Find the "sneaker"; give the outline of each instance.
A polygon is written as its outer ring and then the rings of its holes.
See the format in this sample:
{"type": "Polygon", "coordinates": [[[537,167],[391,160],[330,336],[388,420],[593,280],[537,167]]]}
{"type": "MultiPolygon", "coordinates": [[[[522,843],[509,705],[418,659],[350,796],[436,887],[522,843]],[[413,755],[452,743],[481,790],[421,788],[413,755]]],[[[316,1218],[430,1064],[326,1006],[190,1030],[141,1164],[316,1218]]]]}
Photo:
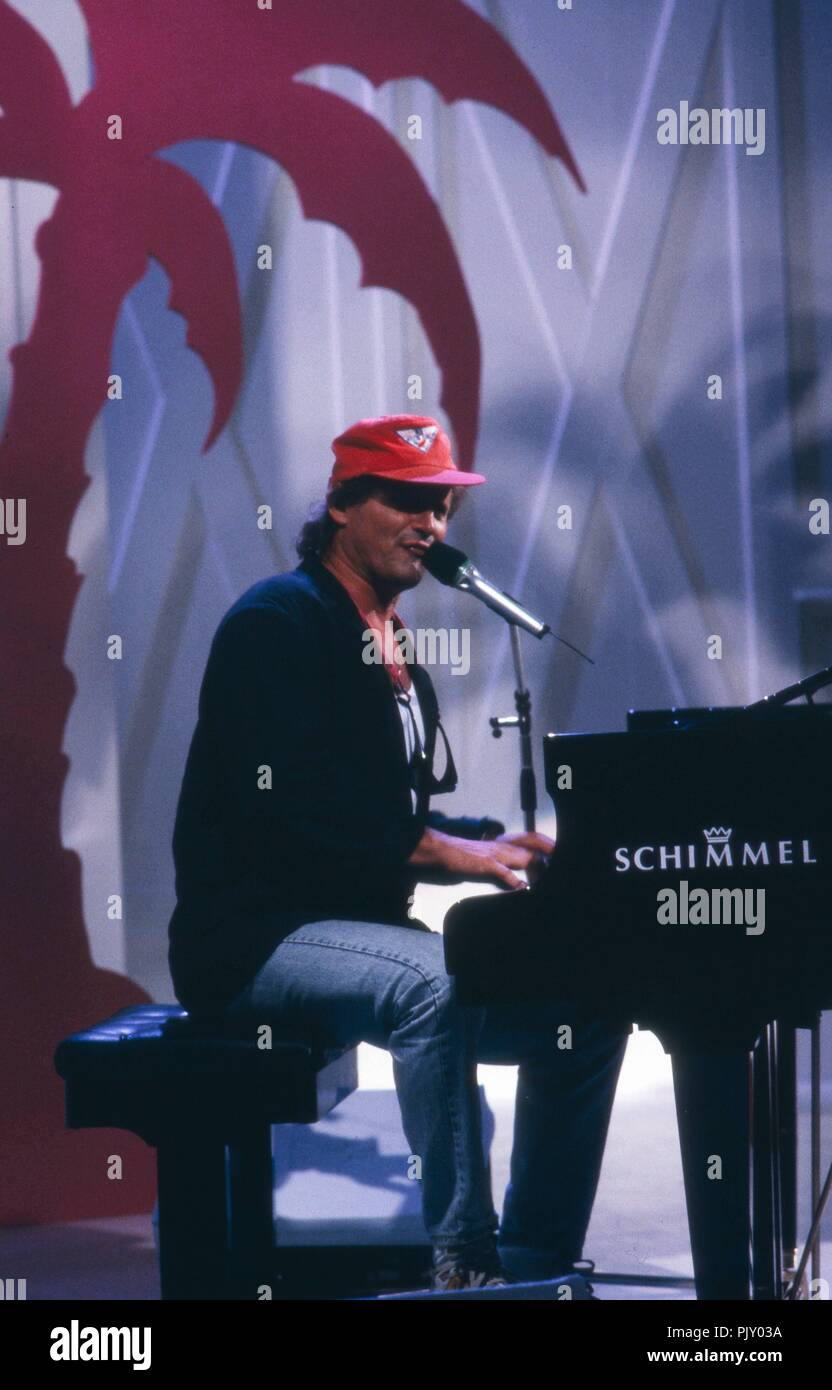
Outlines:
{"type": "Polygon", "coordinates": [[[506,1286],[510,1281],[500,1262],[493,1237],[467,1245],[435,1250],[433,1267],[431,1275],[431,1286],[434,1291],[449,1291],[471,1288],[506,1286]]]}
{"type": "Polygon", "coordinates": [[[592,1259],[548,1256],[544,1262],[537,1261],[540,1266],[535,1273],[525,1273],[521,1276],[512,1266],[512,1255],[507,1253],[508,1271],[506,1275],[510,1283],[531,1282],[556,1279],[560,1276],[578,1275],[582,1278],[590,1300],[599,1301],[592,1285],[586,1277],[596,1269],[592,1259]]]}

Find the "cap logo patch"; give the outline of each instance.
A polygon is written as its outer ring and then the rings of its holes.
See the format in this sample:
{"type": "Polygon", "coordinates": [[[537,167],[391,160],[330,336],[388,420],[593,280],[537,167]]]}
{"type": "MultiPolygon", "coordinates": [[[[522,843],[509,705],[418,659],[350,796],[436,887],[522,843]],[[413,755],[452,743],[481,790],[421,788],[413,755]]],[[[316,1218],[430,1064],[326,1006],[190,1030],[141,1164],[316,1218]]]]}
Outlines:
{"type": "Polygon", "coordinates": [[[429,426],[404,429],[396,429],[396,434],[406,443],[417,449],[422,453],[426,453],[434,443],[438,430],[438,426],[429,426]]]}

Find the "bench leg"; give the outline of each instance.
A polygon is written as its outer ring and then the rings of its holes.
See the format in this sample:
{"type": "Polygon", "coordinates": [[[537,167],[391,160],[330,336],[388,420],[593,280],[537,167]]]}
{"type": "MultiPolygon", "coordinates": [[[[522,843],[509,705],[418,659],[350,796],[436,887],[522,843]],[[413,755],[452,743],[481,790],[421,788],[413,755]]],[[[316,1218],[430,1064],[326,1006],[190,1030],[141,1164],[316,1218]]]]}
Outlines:
{"type": "Polygon", "coordinates": [[[222,1299],[227,1297],[226,1284],[229,1240],[226,1194],[226,1153],[223,1141],[202,1135],[191,1127],[186,1132],[170,1131],[161,1136],[157,1148],[161,1299],[222,1299]]]}
{"type": "Polygon", "coordinates": [[[244,1299],[263,1298],[262,1287],[268,1286],[274,1298],[273,1171],[270,1124],[261,1122],[235,1135],[228,1145],[228,1179],[230,1223],[229,1236],[233,1297],[244,1299]]]}

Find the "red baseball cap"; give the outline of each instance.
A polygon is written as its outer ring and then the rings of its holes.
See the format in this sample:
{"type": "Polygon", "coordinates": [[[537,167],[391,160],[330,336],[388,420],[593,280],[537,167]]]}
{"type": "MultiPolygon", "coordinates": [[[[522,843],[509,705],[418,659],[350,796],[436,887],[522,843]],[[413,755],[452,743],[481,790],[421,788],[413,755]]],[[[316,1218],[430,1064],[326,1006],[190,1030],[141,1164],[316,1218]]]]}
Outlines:
{"type": "Polygon", "coordinates": [[[360,420],[333,440],[332,445],[335,461],[329,481],[329,488],[358,476],[370,475],[402,482],[454,486],[479,484],[486,481],[485,476],[458,469],[452,457],[449,437],[434,418],[417,415],[393,415],[360,420]]]}

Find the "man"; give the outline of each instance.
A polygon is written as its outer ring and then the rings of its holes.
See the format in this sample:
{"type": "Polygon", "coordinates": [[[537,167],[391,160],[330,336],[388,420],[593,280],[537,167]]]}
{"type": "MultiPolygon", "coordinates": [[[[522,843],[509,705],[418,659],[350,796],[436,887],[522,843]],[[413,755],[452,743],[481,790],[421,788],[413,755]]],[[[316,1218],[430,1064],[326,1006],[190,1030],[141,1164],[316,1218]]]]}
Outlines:
{"type": "Polygon", "coordinates": [[[463,490],[486,479],[456,469],[446,435],[430,417],[403,415],[360,421],[332,442],[335,460],[323,509],[301,531],[298,568],[254,584],[228,611],[215,634],[200,692],[199,717],[187,760],[174,833],[177,903],[170,925],[170,966],[177,997],[188,1011],[270,1021],[288,1036],[345,1045],[364,1040],[390,1050],[406,1139],[421,1162],[423,1215],[434,1250],[433,1287],[448,1288],[562,1274],[579,1258],[595,1195],[612,1101],[627,1036],[588,1021],[575,1029],[572,1049],[556,1046],[562,1012],[555,1007],[478,1009],[460,1006],[444,966],[442,937],[408,915],[416,881],[486,881],[514,891],[554,847],[543,834],[507,834],[496,820],[446,817],[429,807],[430,794],[456,785],[451,756],[441,781],[432,773],[439,712],[431,678],[419,664],[367,662],[365,635],[402,627],[395,606],[400,594],[421,582],[426,547],[442,539],[463,490]],[[520,1063],[511,1174],[500,1235],[483,1158],[476,1061],[520,1063]]]}

